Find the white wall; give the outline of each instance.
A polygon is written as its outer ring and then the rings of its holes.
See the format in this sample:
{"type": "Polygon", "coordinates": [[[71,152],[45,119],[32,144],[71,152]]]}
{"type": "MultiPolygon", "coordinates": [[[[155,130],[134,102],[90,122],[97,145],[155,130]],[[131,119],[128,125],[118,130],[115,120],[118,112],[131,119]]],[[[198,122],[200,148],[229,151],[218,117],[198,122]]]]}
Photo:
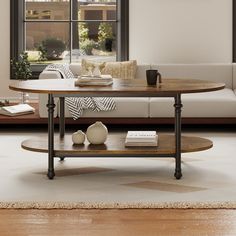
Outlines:
{"type": "MultiPolygon", "coordinates": [[[[0,88],[0,99],[4,99],[7,98],[13,100],[19,99],[20,95],[18,92],[11,91],[8,87],[11,81],[10,80],[10,0],[0,0],[0,30],[1,34],[0,39],[0,88]]],[[[31,99],[37,99],[38,95],[34,94],[30,94],[31,99]]]]}
{"type": "Polygon", "coordinates": [[[139,63],[219,63],[230,63],[232,60],[232,0],[147,0],[143,1],[137,0],[130,0],[130,59],[137,59],[139,63]]]}
{"type": "Polygon", "coordinates": [[[10,91],[8,88],[10,80],[10,1],[8,0],[1,0],[0,3],[0,30],[1,34],[0,41],[0,89],[0,98],[10,97],[15,96],[16,93],[10,91]]]}
{"type": "MultiPolygon", "coordinates": [[[[137,59],[139,63],[230,63],[232,59],[232,0],[138,0],[130,0],[130,59],[137,59]]],[[[11,92],[8,88],[10,81],[9,63],[10,59],[10,0],[0,0],[0,27],[1,37],[0,50],[1,54],[0,67],[0,98],[18,96],[16,92],[11,92]]]]}

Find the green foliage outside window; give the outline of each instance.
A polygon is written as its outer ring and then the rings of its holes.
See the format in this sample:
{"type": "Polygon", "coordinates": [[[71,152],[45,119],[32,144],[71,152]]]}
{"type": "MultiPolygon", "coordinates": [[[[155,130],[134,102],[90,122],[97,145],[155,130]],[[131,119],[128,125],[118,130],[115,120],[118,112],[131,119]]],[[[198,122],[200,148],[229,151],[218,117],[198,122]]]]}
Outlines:
{"type": "Polygon", "coordinates": [[[30,62],[28,60],[28,53],[24,52],[23,52],[19,55],[19,59],[18,60],[16,59],[11,60],[11,64],[13,68],[15,79],[21,80],[25,80],[29,79],[32,75],[31,67],[30,66],[30,62]]]}
{"type": "Polygon", "coordinates": [[[97,48],[97,44],[94,40],[90,40],[88,39],[84,41],[80,44],[80,48],[87,54],[85,55],[92,55],[92,50],[95,48],[97,48]]]}
{"type": "Polygon", "coordinates": [[[80,23],[79,26],[79,42],[81,43],[89,39],[89,32],[88,25],[85,23],[80,23]]]}
{"type": "Polygon", "coordinates": [[[100,46],[102,50],[107,50],[106,43],[108,41],[112,42],[113,38],[114,39],[112,27],[112,25],[113,24],[104,22],[99,25],[98,34],[98,41],[100,46]]]}
{"type": "Polygon", "coordinates": [[[66,47],[65,43],[62,40],[54,38],[48,38],[44,40],[43,40],[39,46],[38,45],[38,50],[39,50],[41,55],[40,58],[42,60],[57,60],[61,59],[61,56],[64,51],[65,51],[66,47]]]}

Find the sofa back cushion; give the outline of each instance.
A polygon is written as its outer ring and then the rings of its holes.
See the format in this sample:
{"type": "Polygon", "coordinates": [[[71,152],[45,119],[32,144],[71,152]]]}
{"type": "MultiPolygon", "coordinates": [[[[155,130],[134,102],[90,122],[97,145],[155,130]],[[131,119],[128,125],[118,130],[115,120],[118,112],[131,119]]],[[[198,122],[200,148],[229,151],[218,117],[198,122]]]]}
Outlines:
{"type": "Polygon", "coordinates": [[[236,89],[236,63],[233,63],[233,87],[235,91],[236,89]]]}
{"type": "MultiPolygon", "coordinates": [[[[102,66],[104,63],[104,65],[101,70],[102,74],[110,74],[114,77],[120,77],[124,79],[132,79],[136,78],[137,64],[137,63],[134,59],[133,61],[119,62],[110,62],[102,63],[102,66]]],[[[88,66],[93,62],[83,60],[83,65],[76,63],[74,63],[70,64],[70,68],[72,72],[75,76],[76,77],[82,74],[84,74],[86,73],[86,69],[81,67],[86,67],[87,64],[88,66]]]]}
{"type": "MultiPolygon", "coordinates": [[[[161,64],[159,65],[152,65],[152,69],[158,69],[164,78],[188,78],[195,79],[206,80],[225,83],[227,88],[232,88],[236,89],[236,64],[161,64]]],[[[141,79],[146,79],[146,70],[150,69],[150,65],[138,65],[137,67],[136,78],[141,79]]],[[[80,75],[81,71],[81,65],[76,63],[69,66],[75,76],[80,75]]]]}
{"type": "Polygon", "coordinates": [[[101,74],[108,74],[112,76],[114,78],[131,79],[135,79],[136,77],[137,66],[137,62],[134,60],[132,61],[114,62],[106,62],[104,67],[101,72],[103,73],[101,74]]]}
{"type": "MultiPolygon", "coordinates": [[[[160,73],[161,73],[163,78],[184,78],[195,79],[206,80],[216,82],[220,82],[225,83],[227,88],[233,88],[233,68],[232,64],[161,64],[159,65],[152,65],[153,70],[154,69],[158,69],[160,73]]],[[[138,66],[137,74],[136,78],[146,78],[145,74],[147,69],[151,68],[150,67],[149,65],[142,65],[138,66]]]]}
{"type": "Polygon", "coordinates": [[[75,76],[75,77],[79,77],[77,76],[81,75],[81,64],[77,63],[71,63],[70,65],[70,69],[75,76]]]}

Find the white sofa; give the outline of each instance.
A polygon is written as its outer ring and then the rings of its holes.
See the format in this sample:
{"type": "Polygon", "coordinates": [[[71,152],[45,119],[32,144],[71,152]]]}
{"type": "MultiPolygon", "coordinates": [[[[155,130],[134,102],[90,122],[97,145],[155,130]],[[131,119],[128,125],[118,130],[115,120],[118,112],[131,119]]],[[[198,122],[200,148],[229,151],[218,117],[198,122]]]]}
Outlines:
{"type": "MultiPolygon", "coordinates": [[[[186,118],[236,118],[236,64],[169,64],[165,65],[153,66],[161,72],[163,78],[187,78],[222,82],[226,84],[226,88],[222,90],[213,92],[192,94],[187,94],[182,96],[183,108],[182,116],[186,118]]],[[[103,118],[146,118],[150,119],[161,118],[167,118],[174,117],[173,101],[172,98],[114,98],[118,109],[108,112],[95,112],[88,110],[84,111],[83,117],[88,118],[98,117],[103,118]]],[[[47,117],[47,110],[46,105],[47,101],[47,97],[41,94],[40,99],[39,111],[40,117],[47,117]]],[[[56,79],[61,78],[60,72],[44,71],[40,75],[39,79],[56,79]]],[[[145,74],[149,66],[145,65],[138,65],[136,78],[142,79],[146,78],[145,74]]],[[[71,64],[70,67],[75,76],[79,76],[81,68],[79,64],[71,64]]],[[[59,113],[59,109],[58,102],[56,99],[57,106],[55,110],[55,118],[59,113]]],[[[65,117],[71,117],[67,108],[66,108],[65,117]]]]}

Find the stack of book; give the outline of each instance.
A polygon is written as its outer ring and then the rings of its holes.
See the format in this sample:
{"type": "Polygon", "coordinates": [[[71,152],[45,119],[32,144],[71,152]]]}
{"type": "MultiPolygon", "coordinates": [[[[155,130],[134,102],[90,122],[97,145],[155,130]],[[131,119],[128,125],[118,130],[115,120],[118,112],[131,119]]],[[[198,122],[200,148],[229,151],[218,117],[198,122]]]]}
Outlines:
{"type": "Polygon", "coordinates": [[[75,86],[108,86],[113,84],[113,80],[111,75],[102,75],[100,76],[79,76],[77,80],[75,82],[75,86]]]}
{"type": "Polygon", "coordinates": [[[4,106],[0,108],[0,113],[1,115],[12,116],[17,116],[22,115],[31,114],[35,112],[35,109],[29,105],[27,104],[17,104],[19,105],[8,106],[4,106]]]}
{"type": "Polygon", "coordinates": [[[134,146],[157,146],[158,144],[158,136],[156,132],[157,131],[128,131],[125,142],[125,146],[129,147],[134,146]]]}

